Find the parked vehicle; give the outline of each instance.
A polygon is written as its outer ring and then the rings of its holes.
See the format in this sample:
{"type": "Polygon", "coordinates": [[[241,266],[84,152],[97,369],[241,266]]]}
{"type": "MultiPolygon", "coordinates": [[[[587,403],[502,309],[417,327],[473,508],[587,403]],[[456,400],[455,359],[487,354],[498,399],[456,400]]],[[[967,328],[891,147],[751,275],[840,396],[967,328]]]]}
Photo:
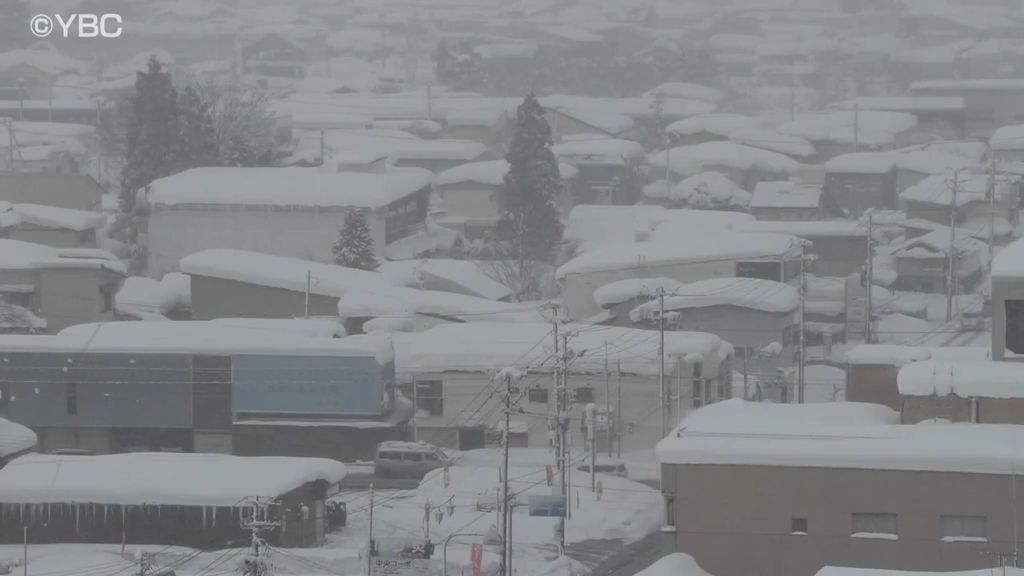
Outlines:
{"type": "Polygon", "coordinates": [[[378,444],[374,462],[374,475],[380,477],[405,478],[421,478],[432,470],[443,467],[448,460],[444,452],[437,447],[423,442],[408,442],[390,441],[378,444]]]}

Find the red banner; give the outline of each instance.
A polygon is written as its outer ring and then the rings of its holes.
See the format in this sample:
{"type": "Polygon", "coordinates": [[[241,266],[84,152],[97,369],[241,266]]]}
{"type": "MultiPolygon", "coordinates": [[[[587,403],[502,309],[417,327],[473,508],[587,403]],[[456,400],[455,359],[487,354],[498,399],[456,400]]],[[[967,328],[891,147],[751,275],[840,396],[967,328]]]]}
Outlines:
{"type": "Polygon", "coordinates": [[[471,546],[471,554],[472,576],[481,576],[482,568],[482,561],[483,545],[480,543],[473,543],[471,546]]]}
{"type": "Polygon", "coordinates": [[[553,469],[551,465],[545,465],[546,478],[547,486],[551,486],[553,481],[554,473],[553,469]]]}

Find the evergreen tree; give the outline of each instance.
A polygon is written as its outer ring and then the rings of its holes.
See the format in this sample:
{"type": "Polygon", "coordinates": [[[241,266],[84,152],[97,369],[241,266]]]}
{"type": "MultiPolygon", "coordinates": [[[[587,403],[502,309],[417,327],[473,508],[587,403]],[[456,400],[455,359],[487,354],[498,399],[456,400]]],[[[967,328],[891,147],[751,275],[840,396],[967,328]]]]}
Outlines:
{"type": "Polygon", "coordinates": [[[555,204],[555,198],[561,187],[558,163],[550,148],[552,141],[551,131],[542,108],[532,92],[519,107],[510,148],[506,156],[509,166],[500,197],[502,215],[498,230],[499,239],[508,243],[522,270],[527,260],[542,261],[551,257],[553,248],[561,241],[563,229],[555,204]]]}
{"type": "Polygon", "coordinates": [[[181,132],[179,122],[178,97],[170,76],[158,59],[151,57],[144,72],[138,72],[135,87],[137,92],[131,97],[126,139],[126,164],[122,172],[121,182],[120,205],[122,212],[129,214],[134,210],[136,192],[154,180],[174,173],[181,165],[181,132]]]}
{"type": "Polygon", "coordinates": [[[353,209],[346,214],[343,228],[340,233],[332,248],[334,263],[344,266],[364,270],[376,270],[380,264],[375,255],[373,241],[365,215],[361,210],[353,209]]]}
{"type": "Polygon", "coordinates": [[[178,100],[179,113],[181,122],[181,153],[182,163],[187,167],[210,166],[218,165],[218,146],[212,110],[208,102],[204,100],[194,84],[189,82],[181,91],[178,100]]]}

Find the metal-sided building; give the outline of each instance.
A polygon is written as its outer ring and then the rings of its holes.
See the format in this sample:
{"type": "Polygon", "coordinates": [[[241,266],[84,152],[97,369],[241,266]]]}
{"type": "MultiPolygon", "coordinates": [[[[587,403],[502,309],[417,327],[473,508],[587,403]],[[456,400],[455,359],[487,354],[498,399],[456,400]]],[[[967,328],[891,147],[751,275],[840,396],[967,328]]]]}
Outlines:
{"type": "Polygon", "coordinates": [[[392,359],[375,351],[341,344],[338,340],[203,322],[123,322],[74,326],[52,336],[6,336],[0,342],[0,414],[37,432],[41,452],[71,447],[101,454],[131,451],[173,451],[257,455],[323,456],[343,459],[369,456],[378,441],[401,437],[407,414],[403,415],[401,398],[394,395],[392,359]]]}

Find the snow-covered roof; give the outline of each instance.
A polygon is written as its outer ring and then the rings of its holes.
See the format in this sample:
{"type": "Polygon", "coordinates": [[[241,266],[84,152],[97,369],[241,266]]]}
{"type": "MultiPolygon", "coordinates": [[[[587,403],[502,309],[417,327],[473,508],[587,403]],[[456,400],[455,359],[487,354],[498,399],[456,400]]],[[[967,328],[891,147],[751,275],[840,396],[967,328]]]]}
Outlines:
{"type": "MultiPolygon", "coordinates": [[[[468,182],[492,186],[499,186],[503,184],[504,178],[509,169],[509,164],[505,159],[467,163],[440,172],[434,179],[434,186],[445,186],[468,182]]],[[[559,163],[559,171],[562,179],[573,179],[578,175],[578,171],[575,167],[565,163],[559,163]]]]}
{"type": "MultiPolygon", "coordinates": [[[[107,220],[105,215],[96,212],[72,209],[38,204],[22,203],[18,204],[8,204],[9,210],[18,221],[46,228],[61,228],[78,232],[99,228],[105,224],[107,220]]],[[[0,212],[4,208],[0,206],[0,212]]]]}
{"type": "Polygon", "coordinates": [[[569,140],[554,145],[550,148],[556,156],[568,162],[575,160],[587,160],[617,163],[622,163],[627,160],[635,160],[644,158],[644,148],[636,141],[605,138],[603,139],[569,140]]]}
{"type": "Polygon", "coordinates": [[[753,195],[749,205],[751,209],[762,208],[816,208],[820,206],[822,190],[820,186],[811,185],[790,181],[760,181],[755,187],[753,195]]]}
{"type": "Polygon", "coordinates": [[[866,237],[866,227],[857,221],[849,220],[818,220],[814,221],[760,221],[738,224],[735,229],[751,232],[784,233],[807,239],[834,237],[866,237]]]}
{"type": "Polygon", "coordinates": [[[1011,425],[970,424],[902,425],[896,412],[879,405],[852,403],[810,404],[769,404],[729,400],[707,406],[684,419],[679,427],[657,444],[656,455],[663,464],[701,464],[955,472],[985,474],[1012,474],[1024,464],[1024,454],[1012,448],[1024,441],[1024,427],[1011,425]]]}
{"type": "Polygon", "coordinates": [[[6,69],[19,65],[25,65],[34,67],[48,74],[55,76],[66,73],[87,69],[88,63],[76,60],[66,56],[51,47],[50,49],[17,49],[4,52],[0,52],[0,70],[6,69]]]}
{"type": "Polygon", "coordinates": [[[951,92],[960,91],[964,92],[977,91],[1017,91],[1024,90],[1024,79],[1016,78],[1003,78],[1001,79],[980,79],[923,81],[913,82],[909,88],[912,93],[918,92],[922,93],[935,92],[951,92]]]}
{"type": "Polygon", "coordinates": [[[633,575],[636,576],[712,576],[698,565],[695,559],[687,553],[677,552],[662,557],[646,568],[633,575]]]}
{"type": "Polygon", "coordinates": [[[993,278],[1014,278],[1012,279],[1024,278],[1024,239],[1018,239],[1007,246],[997,253],[993,260],[991,273],[993,278]]]}
{"type": "Polygon", "coordinates": [[[187,275],[183,286],[176,275],[168,274],[160,282],[147,277],[135,276],[126,278],[115,298],[115,305],[118,312],[126,314],[156,314],[163,315],[180,307],[187,306],[189,284],[187,275]]]}
{"type": "Polygon", "coordinates": [[[807,140],[798,136],[784,134],[776,130],[767,128],[740,128],[730,132],[729,139],[736,143],[772,151],[791,156],[802,157],[813,156],[816,152],[814,146],[807,140]]]}
{"type": "Polygon", "coordinates": [[[152,205],[205,204],[242,204],[288,206],[307,206],[380,208],[430,186],[433,178],[429,171],[411,168],[384,173],[336,173],[304,168],[265,168],[206,167],[192,169],[153,181],[146,196],[152,205]]]}
{"type": "Polygon", "coordinates": [[[393,286],[395,281],[383,274],[335,265],[246,251],[230,249],[210,249],[191,254],[180,261],[179,268],[186,274],[265,286],[303,293],[307,287],[307,273],[309,277],[309,289],[311,293],[324,296],[339,297],[352,287],[361,286],[393,286]]]}
{"type": "Polygon", "coordinates": [[[832,110],[799,114],[796,119],[780,126],[779,130],[783,133],[804,138],[812,142],[833,142],[841,144],[852,144],[857,143],[862,146],[879,148],[893,145],[898,134],[916,127],[917,120],[914,115],[903,112],[832,110]]]}
{"type": "Polygon", "coordinates": [[[86,456],[28,455],[16,459],[0,470],[0,503],[87,503],[137,505],[148,504],[163,505],[232,507],[241,505],[245,499],[254,497],[271,498],[280,496],[309,482],[322,481],[332,484],[340,482],[346,475],[345,465],[337,461],[319,458],[275,457],[248,457],[214,454],[157,452],[86,456]]]}
{"type": "Polygon", "coordinates": [[[338,313],[343,318],[410,317],[417,315],[427,315],[471,321],[498,322],[534,322],[542,319],[540,312],[535,306],[506,303],[455,293],[394,286],[351,286],[338,301],[338,313]]]}
{"type": "Polygon", "coordinates": [[[29,450],[35,446],[37,442],[37,436],[32,430],[24,426],[6,419],[0,417],[0,459],[29,450]]]}
{"type": "Polygon", "coordinates": [[[686,82],[665,82],[646,92],[645,96],[660,96],[668,98],[679,98],[699,100],[716,103],[725,98],[725,94],[717,89],[704,85],[686,82]]]}
{"type": "Polygon", "coordinates": [[[415,259],[413,260],[386,261],[378,268],[378,272],[393,279],[396,285],[417,286],[428,284],[446,284],[459,291],[490,300],[502,300],[511,296],[513,292],[510,288],[488,276],[478,263],[464,260],[446,259],[415,259]]]}
{"type": "Polygon", "coordinates": [[[893,152],[856,152],[838,155],[825,162],[825,169],[827,173],[868,174],[884,174],[896,169],[896,160],[893,152]]]}
{"type": "Polygon", "coordinates": [[[795,237],[781,234],[743,233],[726,230],[716,233],[706,229],[691,233],[687,242],[687,234],[683,232],[668,235],[664,241],[656,240],[635,243],[598,245],[560,266],[555,273],[560,280],[570,274],[578,274],[625,269],[637,267],[729,260],[762,259],[779,259],[793,257],[799,250],[799,242],[795,237]]]}
{"type": "MultiPolygon", "coordinates": [[[[794,311],[799,305],[799,294],[796,288],[784,283],[756,278],[714,278],[690,283],[674,289],[664,300],[665,310],[671,311],[718,306],[732,306],[774,313],[788,313],[794,311]]],[[[636,307],[630,313],[630,319],[634,322],[639,322],[657,317],[661,303],[652,301],[636,307]]]]}
{"type": "MultiPolygon", "coordinates": [[[[673,147],[669,152],[672,172],[685,176],[691,175],[721,166],[744,171],[755,169],[776,174],[797,174],[801,165],[788,156],[771,151],[726,141],[714,141],[687,146],[673,147]]],[[[664,169],[666,163],[666,151],[660,151],[649,156],[648,161],[651,166],[664,169]]]]}
{"type": "MultiPolygon", "coordinates": [[[[832,566],[824,566],[814,576],[992,576],[992,568],[958,571],[911,571],[887,569],[861,568],[832,566]]],[[[1008,576],[1024,576],[1024,569],[1013,567],[999,568],[1000,574],[1005,570],[1008,576]]]]}
{"type": "Polygon", "coordinates": [[[761,127],[763,121],[759,118],[729,113],[710,113],[697,115],[673,122],[666,127],[666,132],[679,136],[693,135],[705,132],[727,138],[732,132],[742,129],[755,129],[761,127]]]}
{"type": "Polygon", "coordinates": [[[992,149],[1000,151],[1009,151],[1024,150],[1024,124],[1017,124],[999,127],[991,136],[989,142],[992,149]]]}
{"type": "MultiPolygon", "coordinates": [[[[454,371],[479,372],[495,371],[511,366],[530,372],[551,372],[553,365],[553,340],[550,323],[540,322],[509,324],[472,322],[439,325],[423,332],[393,334],[397,370],[402,374],[454,371]]],[[[658,338],[656,332],[611,326],[596,328],[583,324],[566,324],[559,329],[572,335],[571,348],[586,352],[574,360],[569,370],[578,374],[603,373],[605,365],[604,343],[608,341],[608,363],[618,365],[621,361],[622,373],[650,375],[658,374],[658,338]]],[[[717,336],[695,332],[670,331],[665,333],[665,346],[667,362],[682,360],[687,362],[721,360],[732,354],[732,346],[717,336]]]]}
{"type": "Polygon", "coordinates": [[[906,112],[910,113],[960,111],[964,110],[966,106],[964,99],[960,97],[932,97],[884,96],[882,97],[860,97],[831,104],[831,108],[847,110],[858,109],[862,111],[874,110],[879,111],[906,112]]]}
{"type": "Polygon", "coordinates": [[[936,148],[925,148],[925,149],[902,151],[893,153],[893,157],[898,168],[923,174],[945,174],[953,170],[960,170],[964,171],[979,168],[979,163],[975,160],[960,155],[948,153],[936,148]]]}
{"type": "MultiPolygon", "coordinates": [[[[953,192],[954,184],[952,175],[940,174],[932,174],[899,194],[902,201],[949,207],[953,202],[953,192]]],[[[960,208],[970,203],[985,201],[989,183],[987,174],[965,174],[961,173],[957,177],[958,188],[956,196],[956,207],[960,208]]]]}
{"type": "MultiPolygon", "coordinates": [[[[942,227],[922,235],[908,239],[891,247],[893,256],[899,258],[931,258],[948,256],[949,250],[951,233],[949,227],[942,227]]],[[[974,238],[967,234],[956,234],[953,238],[957,255],[974,254],[988,254],[988,247],[986,243],[974,238]]],[[[958,263],[962,266],[967,263],[962,260],[958,263]]]]}
{"type": "Polygon", "coordinates": [[[964,398],[976,397],[997,398],[1024,398],[1024,364],[1011,362],[975,361],[950,362],[946,361],[923,361],[910,364],[901,368],[898,375],[897,382],[900,394],[907,396],[939,396],[954,395],[964,398]]]}
{"type": "Polygon", "coordinates": [[[665,180],[654,181],[644,186],[643,193],[647,198],[656,199],[667,199],[679,202],[684,202],[688,205],[698,208],[714,206],[747,206],[751,198],[751,193],[744,190],[727,177],[719,172],[713,171],[699,173],[688,177],[677,183],[667,186],[665,180]]]}
{"type": "Polygon", "coordinates": [[[588,100],[564,99],[558,96],[547,98],[542,98],[540,102],[545,107],[558,112],[568,117],[613,136],[623,135],[634,127],[634,121],[627,115],[612,112],[599,106],[588,100]]]}
{"type": "Polygon", "coordinates": [[[593,294],[594,302],[603,307],[630,301],[645,295],[650,296],[660,289],[670,293],[682,287],[683,283],[673,279],[672,278],[633,278],[612,282],[597,289],[593,294]]]}
{"type": "Polygon", "coordinates": [[[845,359],[848,364],[855,365],[889,365],[900,367],[913,362],[925,361],[931,358],[931,353],[927,348],[911,346],[864,344],[850,349],[845,354],[845,359]]]}
{"type": "Polygon", "coordinates": [[[104,250],[92,249],[56,248],[34,243],[0,238],[0,270],[35,270],[53,268],[83,268],[104,270],[117,274],[126,274],[126,267],[112,254],[104,250]]]}

